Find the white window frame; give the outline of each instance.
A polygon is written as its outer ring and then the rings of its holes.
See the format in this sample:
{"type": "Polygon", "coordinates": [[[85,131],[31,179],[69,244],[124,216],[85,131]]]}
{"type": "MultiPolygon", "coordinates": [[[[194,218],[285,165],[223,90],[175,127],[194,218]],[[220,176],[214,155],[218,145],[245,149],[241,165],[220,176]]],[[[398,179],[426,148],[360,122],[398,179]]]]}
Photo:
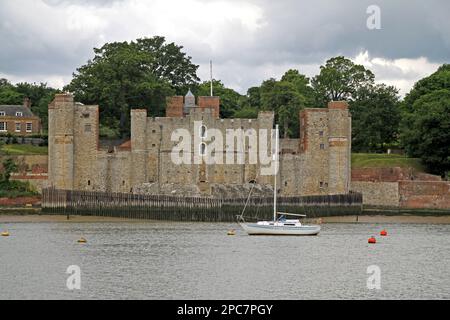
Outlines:
{"type": "Polygon", "coordinates": [[[33,123],[31,122],[27,122],[26,125],[26,131],[27,133],[31,133],[33,130],[33,123]],[[29,128],[30,125],[30,130],[29,128]]]}
{"type": "Polygon", "coordinates": [[[0,129],[0,132],[5,132],[9,131],[7,129],[7,122],[5,121],[0,121],[0,124],[3,124],[4,128],[2,129],[0,129]]]}
{"type": "Polygon", "coordinates": [[[16,117],[23,117],[23,112],[16,112],[16,117]]]}
{"type": "Polygon", "coordinates": [[[16,132],[20,133],[22,129],[22,123],[20,122],[16,122],[15,125],[15,132],[18,133],[16,132]],[[19,124],[19,128],[18,130],[18,126],[19,124]]]}
{"type": "Polygon", "coordinates": [[[4,111],[0,111],[0,116],[6,116],[6,112],[4,111]]]}

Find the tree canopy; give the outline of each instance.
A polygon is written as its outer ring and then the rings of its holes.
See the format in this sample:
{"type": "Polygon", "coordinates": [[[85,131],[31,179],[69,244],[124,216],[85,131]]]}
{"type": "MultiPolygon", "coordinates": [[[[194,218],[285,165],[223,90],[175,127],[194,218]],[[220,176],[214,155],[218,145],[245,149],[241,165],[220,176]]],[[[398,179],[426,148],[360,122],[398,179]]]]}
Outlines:
{"type": "Polygon", "coordinates": [[[392,86],[387,86],[382,84],[372,86],[360,87],[356,93],[357,98],[350,102],[350,109],[352,116],[352,149],[357,152],[384,152],[384,145],[388,145],[397,141],[400,116],[400,98],[398,94],[398,90],[392,86]]]}
{"type": "Polygon", "coordinates": [[[448,175],[450,171],[450,65],[443,65],[432,75],[417,82],[409,94],[405,97],[400,132],[400,140],[408,155],[421,158],[422,162],[427,166],[430,172],[442,175],[448,175]]]}
{"type": "Polygon", "coordinates": [[[315,101],[318,107],[324,107],[329,101],[340,101],[345,100],[349,101],[355,99],[355,95],[360,88],[373,85],[375,77],[373,73],[365,68],[364,66],[355,64],[350,60],[342,56],[338,56],[330,59],[324,64],[326,65],[320,67],[320,73],[312,79],[311,83],[315,93],[315,101]]]}
{"type": "Polygon", "coordinates": [[[191,62],[191,58],[182,51],[183,47],[170,43],[166,43],[164,37],[152,37],[129,42],[106,43],[103,47],[94,49],[95,57],[77,70],[71,82],[65,89],[74,93],[77,100],[86,104],[100,104],[101,122],[105,127],[120,128],[120,136],[129,136],[130,128],[129,113],[131,108],[146,108],[151,116],[164,116],[166,97],[183,92],[188,86],[195,85],[199,79],[196,74],[198,67],[191,62]]]}

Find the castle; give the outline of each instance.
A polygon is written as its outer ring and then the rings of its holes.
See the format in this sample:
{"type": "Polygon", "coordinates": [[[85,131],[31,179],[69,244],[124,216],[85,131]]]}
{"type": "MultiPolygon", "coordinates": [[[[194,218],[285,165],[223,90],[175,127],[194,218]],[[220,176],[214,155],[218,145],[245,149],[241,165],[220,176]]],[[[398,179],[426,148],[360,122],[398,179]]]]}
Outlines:
{"type": "MultiPolygon", "coordinates": [[[[206,129],[213,128],[226,135],[228,129],[241,129],[247,132],[258,132],[262,129],[272,130],[274,126],[274,112],[259,112],[257,119],[220,119],[220,97],[194,97],[190,92],[185,96],[167,97],[166,117],[147,117],[147,110],[131,109],[131,140],[113,148],[101,148],[99,141],[99,107],[75,103],[72,94],[58,94],[49,106],[49,183],[59,189],[162,194],[216,196],[232,196],[243,191],[243,185],[256,184],[261,192],[269,191],[273,183],[273,175],[259,175],[262,163],[226,164],[208,164],[203,161],[190,164],[175,164],[170,156],[177,143],[171,138],[174,132],[183,129],[190,133],[192,141],[197,141],[200,136],[201,145],[192,144],[190,158],[199,157],[210,142],[205,136],[206,129]]],[[[279,155],[280,163],[277,178],[280,195],[317,195],[349,193],[350,184],[351,120],[346,102],[330,102],[327,108],[308,108],[300,112],[300,139],[280,139],[279,155]]],[[[242,149],[246,160],[250,155],[251,145],[242,149]]],[[[224,141],[223,151],[231,147],[224,141]]]]}

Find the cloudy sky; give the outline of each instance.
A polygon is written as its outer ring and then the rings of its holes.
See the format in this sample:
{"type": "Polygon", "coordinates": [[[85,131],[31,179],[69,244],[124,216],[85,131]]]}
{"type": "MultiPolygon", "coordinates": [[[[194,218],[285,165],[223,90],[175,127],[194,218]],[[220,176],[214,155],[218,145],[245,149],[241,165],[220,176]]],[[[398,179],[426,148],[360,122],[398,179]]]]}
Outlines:
{"type": "Polygon", "coordinates": [[[316,0],[312,1],[296,0],[178,0],[0,0],[0,77],[5,77],[12,81],[46,82],[52,86],[60,87],[70,82],[72,73],[94,55],[92,49],[106,42],[129,40],[160,35],[183,46],[195,63],[200,65],[199,76],[204,80],[209,79],[209,59],[214,60],[214,77],[242,93],[270,77],[279,78],[288,68],[295,68],[311,77],[317,74],[320,66],[330,57],[344,55],[370,68],[376,75],[377,81],[395,85],[400,89],[402,94],[406,93],[417,80],[435,71],[440,64],[450,62],[450,1],[444,0],[316,0]],[[370,30],[367,26],[369,5],[378,5],[381,15],[381,29],[370,30]]]}

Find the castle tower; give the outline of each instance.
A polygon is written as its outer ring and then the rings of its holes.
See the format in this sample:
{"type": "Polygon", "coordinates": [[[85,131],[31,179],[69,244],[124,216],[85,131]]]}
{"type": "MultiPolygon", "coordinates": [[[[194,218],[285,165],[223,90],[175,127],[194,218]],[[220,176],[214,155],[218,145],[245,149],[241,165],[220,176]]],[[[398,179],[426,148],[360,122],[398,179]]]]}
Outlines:
{"type": "Polygon", "coordinates": [[[329,137],[328,135],[329,153],[329,194],[344,194],[349,192],[350,170],[351,155],[350,150],[351,137],[350,118],[348,110],[348,103],[343,101],[337,102],[330,102],[328,106],[329,118],[328,125],[329,137]]]}
{"type": "Polygon", "coordinates": [[[48,134],[49,152],[49,179],[54,187],[61,189],[66,189],[71,190],[74,186],[74,103],[73,96],[69,94],[57,94],[49,106],[48,111],[48,124],[49,130],[48,134]]]}

